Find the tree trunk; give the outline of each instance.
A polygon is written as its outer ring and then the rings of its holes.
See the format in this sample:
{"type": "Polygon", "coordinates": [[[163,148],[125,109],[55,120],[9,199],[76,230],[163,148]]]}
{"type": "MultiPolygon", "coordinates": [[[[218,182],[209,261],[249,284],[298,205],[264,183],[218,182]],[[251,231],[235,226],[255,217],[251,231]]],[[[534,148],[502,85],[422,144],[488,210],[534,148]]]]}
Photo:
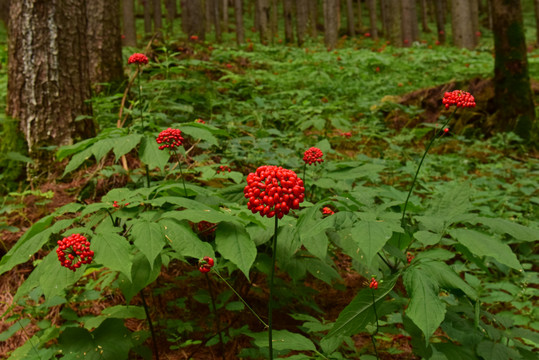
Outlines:
{"type": "MultiPolygon", "coordinates": [[[[293,13],[292,5],[292,1],[290,0],[283,0],[283,8],[284,22],[285,38],[285,42],[287,43],[291,43],[294,41],[293,30],[293,20],[292,11],[293,13]]],[[[298,44],[299,42],[299,22],[298,24],[298,44]]],[[[298,17],[298,23],[299,21],[299,15],[298,17]]]]}
{"type": "Polygon", "coordinates": [[[377,18],[377,10],[376,1],[374,0],[367,0],[367,4],[369,12],[370,24],[370,33],[372,38],[374,39],[378,39],[377,18]]]}
{"type": "Polygon", "coordinates": [[[135,18],[135,7],[134,0],[122,0],[123,8],[122,14],[123,18],[123,45],[127,46],[136,47],[137,45],[136,33],[135,18]]]}
{"type": "Polygon", "coordinates": [[[243,43],[245,42],[244,28],[243,21],[243,0],[234,0],[234,9],[236,25],[236,41],[238,46],[243,43]]]}
{"type": "Polygon", "coordinates": [[[309,11],[309,15],[310,33],[312,38],[315,39],[317,36],[318,13],[317,5],[317,0],[306,0],[308,1],[309,11]]]}
{"type": "Polygon", "coordinates": [[[428,7],[427,0],[421,0],[422,27],[422,31],[426,33],[430,33],[431,31],[428,25],[428,7]]]}
{"type": "Polygon", "coordinates": [[[338,12],[339,0],[324,0],[324,21],[325,19],[324,28],[324,39],[325,45],[328,50],[334,49],[337,43],[338,37],[338,12]]]}
{"type": "Polygon", "coordinates": [[[7,26],[9,22],[9,14],[10,0],[0,0],[0,21],[1,21],[7,26]]]}
{"type": "Polygon", "coordinates": [[[166,16],[168,24],[168,30],[170,34],[174,34],[174,28],[173,24],[175,19],[177,15],[177,4],[176,0],[166,0],[165,4],[166,8],[166,16]]]}
{"type": "Polygon", "coordinates": [[[159,38],[162,38],[162,15],[161,4],[161,0],[153,0],[153,12],[154,26],[154,30],[157,34],[159,38]]]}
{"type": "Polygon", "coordinates": [[[188,38],[192,39],[195,35],[201,41],[205,41],[205,26],[203,5],[201,0],[188,0],[185,2],[186,18],[186,30],[188,38]]]}
{"type": "Polygon", "coordinates": [[[222,31],[228,33],[229,31],[229,4],[228,0],[222,0],[222,11],[223,27],[222,31]]]}
{"type": "Polygon", "coordinates": [[[401,6],[400,1],[390,0],[383,0],[383,4],[385,11],[385,18],[387,30],[387,34],[386,35],[390,42],[394,46],[402,46],[402,34],[401,17],[402,19],[401,10],[401,6]]]}
{"type": "MultiPolygon", "coordinates": [[[[219,4],[219,0],[211,0],[212,2],[212,20],[214,24],[215,29],[216,39],[217,43],[222,41],[222,35],[220,23],[219,4]]],[[[205,0],[208,1],[210,0],[205,0]]]]}
{"type": "Polygon", "coordinates": [[[353,0],[346,0],[347,10],[347,15],[348,35],[354,38],[355,34],[355,24],[354,13],[353,0]]]}
{"type": "Polygon", "coordinates": [[[438,36],[438,42],[443,45],[446,41],[445,26],[445,8],[442,0],[434,0],[435,4],[435,11],[438,36]]]}
{"type": "Polygon", "coordinates": [[[152,3],[150,3],[154,0],[141,0],[142,5],[144,10],[144,29],[145,37],[147,38],[151,37],[153,32],[152,29],[152,3]]]}
{"type": "Polygon", "coordinates": [[[401,0],[402,10],[402,42],[405,47],[411,46],[413,42],[418,40],[418,24],[417,17],[416,4],[415,0],[401,0]]]}
{"type": "Polygon", "coordinates": [[[278,5],[277,0],[271,0],[271,8],[269,20],[270,24],[271,42],[273,45],[275,37],[278,35],[278,5]]]}
{"type": "MultiPolygon", "coordinates": [[[[305,40],[307,32],[307,26],[309,15],[309,7],[308,0],[296,0],[296,24],[297,32],[298,46],[302,46],[305,40]]],[[[284,0],[284,3],[289,2],[289,0],[284,0]]]]}
{"type": "Polygon", "coordinates": [[[451,9],[452,16],[452,26],[453,42],[456,47],[471,49],[475,47],[476,36],[473,30],[473,22],[471,14],[471,4],[469,0],[451,0],[452,10],[451,9]]]}
{"type": "Polygon", "coordinates": [[[93,0],[87,2],[87,19],[88,23],[87,30],[88,37],[87,42],[88,46],[90,79],[95,88],[98,92],[104,89],[97,83],[119,83],[124,79],[122,59],[122,54],[120,30],[120,0],[93,0]]]}
{"type": "Polygon", "coordinates": [[[46,146],[71,144],[78,139],[93,136],[95,132],[93,121],[89,119],[76,120],[77,116],[91,114],[91,107],[87,101],[91,95],[87,39],[86,0],[60,0],[56,1],[21,0],[10,2],[10,31],[8,51],[8,91],[7,114],[20,121],[20,128],[26,139],[30,156],[34,159],[34,170],[47,169],[53,158],[52,154],[41,148],[46,146]]]}
{"type": "Polygon", "coordinates": [[[182,31],[187,34],[188,32],[188,11],[187,0],[180,0],[180,9],[181,27],[182,31]]]}
{"type": "Polygon", "coordinates": [[[269,4],[269,0],[257,0],[257,7],[256,12],[258,13],[259,25],[260,41],[263,45],[268,43],[268,26],[270,9],[269,4]]]}
{"type": "Polygon", "coordinates": [[[495,66],[494,73],[495,95],[493,102],[497,110],[494,119],[494,128],[501,131],[513,131],[523,139],[530,140],[532,129],[537,136],[537,129],[535,122],[535,109],[528,70],[527,53],[520,0],[492,0],[493,29],[495,46],[495,66]]]}
{"type": "Polygon", "coordinates": [[[360,33],[362,33],[363,28],[362,13],[362,0],[357,0],[357,27],[360,33]]]}
{"type": "Polygon", "coordinates": [[[478,0],[470,0],[470,15],[472,23],[472,29],[474,44],[474,48],[478,45],[479,41],[479,38],[481,35],[479,27],[479,9],[478,0]]]}

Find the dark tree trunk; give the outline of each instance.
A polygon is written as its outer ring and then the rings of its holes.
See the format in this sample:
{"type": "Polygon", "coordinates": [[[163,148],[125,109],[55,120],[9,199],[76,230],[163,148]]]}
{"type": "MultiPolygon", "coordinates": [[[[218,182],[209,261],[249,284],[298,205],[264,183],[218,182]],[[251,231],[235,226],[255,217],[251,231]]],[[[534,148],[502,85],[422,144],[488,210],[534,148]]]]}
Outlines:
{"type": "Polygon", "coordinates": [[[429,27],[428,26],[428,7],[427,0],[421,0],[421,10],[422,18],[421,16],[422,22],[422,31],[426,33],[430,33],[431,31],[429,27]]]}
{"type": "Polygon", "coordinates": [[[445,25],[445,8],[442,0],[434,0],[435,4],[435,13],[437,28],[438,35],[438,40],[440,44],[444,44],[446,42],[445,25]]]}
{"type": "Polygon", "coordinates": [[[152,1],[154,0],[141,0],[142,6],[143,4],[144,14],[144,29],[145,37],[147,38],[151,37],[153,32],[152,29],[152,1]]]}
{"type": "Polygon", "coordinates": [[[324,28],[324,38],[325,46],[329,49],[334,49],[337,43],[338,37],[338,12],[339,0],[324,0],[324,21],[325,19],[324,28]]]}
{"type": "Polygon", "coordinates": [[[405,47],[411,46],[413,42],[418,40],[418,24],[417,17],[416,4],[415,0],[401,0],[402,8],[402,42],[405,47]]]}
{"type": "Polygon", "coordinates": [[[471,3],[469,0],[451,0],[452,10],[451,12],[453,41],[454,45],[461,48],[473,49],[476,44],[476,38],[475,33],[473,30],[473,25],[471,3]]]}
{"type": "Polygon", "coordinates": [[[309,25],[311,37],[313,38],[313,39],[317,37],[318,11],[317,6],[318,8],[317,0],[306,0],[308,1],[309,11],[309,21],[310,27],[309,25]]]}
{"type": "Polygon", "coordinates": [[[363,13],[362,8],[362,2],[361,0],[357,0],[357,26],[359,30],[360,34],[361,33],[363,28],[362,13],[363,13]]]}
{"type": "Polygon", "coordinates": [[[181,27],[182,31],[187,34],[188,32],[188,11],[187,0],[180,0],[180,9],[181,27]]]}
{"type": "Polygon", "coordinates": [[[228,0],[223,0],[222,5],[222,11],[223,17],[222,15],[223,25],[223,32],[229,32],[229,4],[228,0]]]}
{"type": "Polygon", "coordinates": [[[219,0],[205,0],[207,1],[211,1],[211,7],[210,11],[211,17],[211,22],[213,22],[215,30],[216,41],[221,43],[222,39],[222,35],[220,23],[219,2],[219,0]]]}
{"type": "Polygon", "coordinates": [[[162,38],[162,15],[161,4],[161,0],[153,0],[153,12],[154,26],[154,30],[158,35],[159,38],[162,38]]]}
{"type": "Polygon", "coordinates": [[[89,119],[75,121],[78,115],[91,115],[91,106],[86,102],[91,96],[87,39],[86,0],[59,0],[55,2],[34,0],[11,1],[10,12],[10,31],[8,51],[8,92],[7,115],[20,120],[20,128],[26,138],[29,154],[35,161],[34,170],[47,169],[47,165],[52,162],[52,153],[41,149],[45,146],[70,144],[79,139],[93,136],[95,132],[93,121],[89,119]]]}
{"type": "Polygon", "coordinates": [[[346,0],[347,10],[347,15],[348,35],[354,38],[355,34],[355,24],[354,13],[353,0],[346,0]]]}
{"type": "Polygon", "coordinates": [[[7,28],[7,26],[9,22],[9,12],[10,0],[0,0],[0,21],[4,22],[7,28]]]}
{"type": "Polygon", "coordinates": [[[384,16],[384,20],[386,24],[387,31],[386,36],[390,42],[394,46],[402,46],[401,7],[400,1],[390,0],[383,0],[384,16]]]}
{"type": "Polygon", "coordinates": [[[278,4],[277,0],[271,0],[271,7],[269,21],[270,24],[271,42],[273,45],[275,37],[278,35],[278,4]]]}
{"type": "Polygon", "coordinates": [[[269,35],[268,27],[270,11],[269,0],[257,0],[257,6],[256,11],[258,15],[259,22],[258,26],[258,30],[260,34],[260,41],[263,45],[268,43],[269,35]]]}
{"type": "Polygon", "coordinates": [[[123,8],[122,14],[123,18],[123,45],[127,46],[136,47],[137,45],[136,33],[135,18],[135,7],[134,0],[122,0],[123,8]]]}
{"type": "Polygon", "coordinates": [[[495,124],[491,124],[497,131],[513,131],[522,138],[526,140],[530,139],[532,130],[537,136],[537,129],[535,125],[535,111],[528,70],[527,53],[520,0],[492,0],[493,28],[495,46],[495,67],[494,71],[495,97],[493,101],[497,111],[494,117],[495,124]]]}
{"type": "Polygon", "coordinates": [[[201,0],[188,0],[185,2],[186,18],[186,33],[191,40],[195,35],[201,41],[205,41],[205,26],[203,5],[201,0]]]}
{"type": "Polygon", "coordinates": [[[376,1],[374,0],[367,0],[368,9],[369,11],[370,25],[370,29],[371,37],[374,39],[378,39],[377,18],[377,10],[376,1]]]}
{"type": "Polygon", "coordinates": [[[283,0],[283,8],[284,22],[285,38],[285,42],[287,43],[291,43],[294,41],[293,30],[293,16],[292,1],[290,0],[283,0]]]}
{"type": "Polygon", "coordinates": [[[88,37],[87,42],[88,46],[90,79],[96,90],[100,92],[103,88],[97,83],[118,83],[122,81],[124,77],[123,71],[121,41],[120,28],[120,0],[93,0],[87,2],[88,37]]]}
{"type": "Polygon", "coordinates": [[[173,22],[177,15],[177,4],[176,0],[166,0],[165,6],[167,11],[166,14],[168,25],[168,31],[172,34],[174,33],[174,29],[173,22]]]}
{"type": "MultiPolygon", "coordinates": [[[[298,46],[300,46],[304,43],[307,32],[307,27],[309,15],[309,7],[308,0],[296,0],[296,26],[297,32],[298,46]]],[[[288,0],[284,0],[284,4],[290,1],[288,0]]]]}
{"type": "Polygon", "coordinates": [[[234,0],[234,9],[236,25],[236,38],[237,44],[238,46],[243,43],[244,43],[245,39],[244,31],[243,18],[243,0],[234,0]]]}

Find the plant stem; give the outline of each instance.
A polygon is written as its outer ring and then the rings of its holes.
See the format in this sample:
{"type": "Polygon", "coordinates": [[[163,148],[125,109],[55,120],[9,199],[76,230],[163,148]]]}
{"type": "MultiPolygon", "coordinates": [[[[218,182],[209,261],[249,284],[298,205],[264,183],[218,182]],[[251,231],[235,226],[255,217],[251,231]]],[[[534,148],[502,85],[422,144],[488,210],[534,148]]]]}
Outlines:
{"type": "Polygon", "coordinates": [[[138,68],[137,80],[139,100],[140,110],[140,117],[142,125],[142,132],[144,133],[145,128],[144,123],[143,115],[142,102],[141,90],[140,79],[140,64],[137,64],[138,68]]]}
{"type": "Polygon", "coordinates": [[[270,360],[274,359],[273,358],[272,336],[273,322],[272,318],[273,306],[273,297],[274,279],[276,259],[277,246],[278,226],[278,217],[279,216],[275,215],[275,221],[274,234],[272,248],[272,263],[270,279],[269,297],[268,312],[268,318],[269,330],[268,334],[269,348],[269,356],[270,360]]]}
{"type": "Polygon", "coordinates": [[[145,166],[146,177],[147,185],[148,189],[150,186],[150,181],[149,168],[147,164],[145,166]]]}
{"type": "MultiPolygon", "coordinates": [[[[415,185],[420,170],[424,160],[430,148],[434,142],[439,136],[439,135],[443,130],[455,113],[457,108],[455,109],[448,119],[445,122],[435,133],[431,140],[428,144],[425,150],[418,166],[413,180],[406,198],[401,219],[401,227],[404,228],[404,223],[408,202],[415,185]]],[[[398,246],[400,250],[400,243],[401,237],[399,232],[398,246]]]]}
{"type": "Polygon", "coordinates": [[[157,345],[156,336],[150,316],[147,303],[143,292],[143,288],[140,292],[141,297],[146,316],[149,326],[152,337],[152,340],[154,352],[156,360],[159,360],[158,348],[157,345]]]}
{"type": "Polygon", "coordinates": [[[180,172],[181,177],[184,190],[184,196],[187,197],[187,192],[184,177],[182,171],[181,165],[180,158],[179,154],[174,151],[176,153],[177,157],[178,165],[180,172]]]}
{"type": "Polygon", "coordinates": [[[374,289],[371,289],[372,296],[373,302],[373,308],[376,319],[376,328],[375,333],[371,335],[371,340],[373,344],[377,360],[378,358],[379,360],[379,356],[378,354],[376,345],[375,336],[378,332],[379,328],[379,321],[376,309],[375,300],[374,289]]]}
{"type": "Polygon", "coordinates": [[[215,297],[213,292],[213,288],[211,282],[207,273],[204,273],[207,282],[211,300],[212,305],[215,318],[215,326],[217,330],[219,336],[220,344],[220,350],[222,359],[225,360],[224,344],[220,327],[220,322],[215,303],[215,297]]]}
{"type": "Polygon", "coordinates": [[[248,304],[236,290],[229,284],[227,280],[222,277],[216,270],[212,270],[234,293],[246,306],[256,317],[264,326],[266,328],[270,327],[269,326],[266,322],[263,321],[260,317],[248,304]]]}

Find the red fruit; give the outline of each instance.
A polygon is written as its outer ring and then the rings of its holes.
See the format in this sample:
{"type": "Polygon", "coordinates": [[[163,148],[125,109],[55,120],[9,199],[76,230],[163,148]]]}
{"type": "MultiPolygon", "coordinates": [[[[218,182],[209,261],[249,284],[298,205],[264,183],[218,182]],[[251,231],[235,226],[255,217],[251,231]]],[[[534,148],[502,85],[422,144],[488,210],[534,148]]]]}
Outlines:
{"type": "Polygon", "coordinates": [[[315,147],[312,147],[305,151],[304,155],[303,160],[306,164],[311,165],[313,164],[316,165],[323,162],[323,154],[321,150],[315,147]]]}
{"type": "Polygon", "coordinates": [[[148,58],[143,54],[139,53],[135,53],[131,55],[128,60],[128,64],[148,64],[148,58]]]}
{"type": "Polygon", "coordinates": [[[460,90],[456,90],[451,92],[445,92],[443,98],[442,102],[445,106],[447,108],[454,105],[458,107],[475,107],[476,105],[474,97],[470,93],[460,90]]]}
{"type": "Polygon", "coordinates": [[[181,146],[184,139],[181,135],[181,130],[177,129],[167,128],[169,129],[164,130],[160,133],[156,139],[157,144],[164,144],[159,146],[159,150],[162,150],[166,148],[173,150],[177,147],[181,146]]]}

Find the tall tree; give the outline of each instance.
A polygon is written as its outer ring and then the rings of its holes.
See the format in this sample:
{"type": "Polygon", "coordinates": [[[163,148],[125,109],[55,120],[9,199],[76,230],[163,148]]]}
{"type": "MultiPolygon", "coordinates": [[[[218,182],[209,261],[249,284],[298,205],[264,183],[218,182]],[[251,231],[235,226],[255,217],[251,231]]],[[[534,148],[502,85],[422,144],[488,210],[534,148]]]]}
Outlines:
{"type": "MultiPolygon", "coordinates": [[[[296,0],[296,24],[298,44],[300,47],[304,43],[307,32],[307,28],[309,16],[309,7],[308,0],[296,0]]],[[[285,3],[290,1],[288,0],[284,0],[285,3]]]]}
{"type": "Polygon", "coordinates": [[[357,0],[357,28],[358,28],[360,33],[361,33],[363,28],[362,13],[363,13],[362,8],[362,0],[357,0]]]}
{"type": "Polygon", "coordinates": [[[177,1],[175,0],[166,0],[165,4],[166,8],[166,16],[168,24],[169,31],[172,35],[174,32],[173,22],[177,15],[177,1]]]}
{"type": "Polygon", "coordinates": [[[162,17],[161,0],[153,0],[153,14],[154,26],[154,30],[158,35],[158,37],[162,38],[162,17]]]}
{"type": "Polygon", "coordinates": [[[532,130],[537,134],[537,128],[535,122],[535,109],[528,70],[527,53],[520,0],[492,0],[493,29],[495,46],[495,64],[494,73],[495,95],[493,103],[497,109],[492,126],[497,130],[506,131],[513,131],[522,138],[529,140],[532,130]]]}
{"type": "Polygon", "coordinates": [[[270,0],[271,2],[271,9],[269,17],[270,28],[271,38],[271,42],[273,45],[275,37],[278,35],[278,4],[277,0],[270,0]]]}
{"type": "Polygon", "coordinates": [[[234,10],[236,25],[236,41],[238,46],[243,43],[244,43],[245,39],[244,31],[243,18],[243,0],[234,0],[234,10]]]}
{"type": "Polygon", "coordinates": [[[153,5],[152,0],[141,0],[142,6],[143,4],[144,18],[144,29],[145,37],[151,37],[153,32],[152,27],[152,11],[153,5]]]}
{"type": "Polygon", "coordinates": [[[284,22],[285,38],[285,42],[287,43],[291,43],[294,41],[293,30],[293,12],[292,1],[290,0],[283,0],[283,8],[284,22]]]}
{"type": "Polygon", "coordinates": [[[185,24],[186,32],[189,38],[192,38],[193,36],[197,36],[199,40],[204,41],[205,39],[205,26],[203,5],[202,0],[186,0],[184,4],[184,8],[182,12],[185,11],[185,24]]]}
{"type": "Polygon", "coordinates": [[[20,120],[20,129],[24,135],[28,146],[29,154],[35,161],[34,170],[47,169],[47,165],[52,161],[52,154],[42,149],[46,146],[71,144],[76,140],[94,135],[95,129],[92,119],[77,120],[77,116],[91,114],[91,107],[87,101],[91,95],[87,35],[86,0],[60,0],[54,1],[20,0],[10,2],[10,28],[8,52],[8,92],[7,115],[20,120]]]}
{"type": "Polygon", "coordinates": [[[422,31],[426,33],[430,33],[431,31],[428,25],[428,7],[427,0],[421,0],[421,4],[420,2],[421,8],[421,13],[422,27],[422,31]]]}
{"type": "Polygon", "coordinates": [[[355,34],[355,26],[354,11],[353,0],[346,0],[347,11],[347,15],[348,35],[354,38],[355,34]]]}
{"type": "Polygon", "coordinates": [[[260,42],[267,45],[269,38],[269,33],[268,28],[270,11],[269,0],[256,0],[256,12],[258,15],[259,22],[258,23],[258,29],[260,36],[260,42]]]}
{"type": "Polygon", "coordinates": [[[325,46],[329,49],[334,49],[336,45],[338,38],[338,27],[339,21],[338,17],[339,11],[339,0],[324,0],[324,38],[325,46]]]}
{"type": "Polygon", "coordinates": [[[402,28],[402,42],[404,46],[410,46],[413,42],[418,40],[419,36],[417,15],[416,4],[415,0],[401,0],[402,28]]]}
{"type": "Polygon", "coordinates": [[[124,78],[122,58],[120,27],[120,0],[93,0],[87,2],[87,16],[88,22],[87,31],[88,37],[87,41],[88,47],[90,79],[98,92],[103,89],[98,83],[114,83],[121,82],[124,78]]]}
{"type": "Polygon", "coordinates": [[[443,1],[444,0],[434,0],[435,8],[435,15],[438,35],[438,42],[441,44],[445,43],[446,39],[445,30],[445,24],[446,20],[445,15],[445,7],[443,1]]]}
{"type": "Polygon", "coordinates": [[[128,46],[136,47],[137,43],[136,35],[135,16],[135,7],[134,0],[122,0],[122,4],[123,32],[123,45],[128,46]]]}
{"type": "Polygon", "coordinates": [[[313,39],[317,37],[318,14],[318,4],[317,0],[308,0],[309,12],[309,23],[310,35],[313,39]]]}
{"type": "MultiPolygon", "coordinates": [[[[472,2],[468,0],[452,0],[451,2],[452,26],[453,42],[455,46],[463,48],[472,49],[476,46],[476,36],[473,28],[472,9],[472,2]]],[[[477,16],[477,11],[474,12],[477,16]]]]}
{"type": "Polygon", "coordinates": [[[390,0],[382,0],[382,4],[384,11],[384,19],[386,31],[386,36],[390,42],[394,46],[402,46],[401,11],[401,6],[400,1],[390,0]]]}
{"type": "Polygon", "coordinates": [[[4,22],[4,23],[7,27],[9,20],[9,12],[10,0],[0,0],[0,21],[4,22]]]}
{"type": "Polygon", "coordinates": [[[223,31],[225,32],[229,32],[229,4],[228,0],[222,0],[222,7],[223,31]]]}
{"type": "Polygon", "coordinates": [[[377,15],[377,8],[376,1],[374,0],[367,0],[367,4],[369,12],[370,24],[370,33],[372,38],[374,39],[378,39],[377,15]]]}

